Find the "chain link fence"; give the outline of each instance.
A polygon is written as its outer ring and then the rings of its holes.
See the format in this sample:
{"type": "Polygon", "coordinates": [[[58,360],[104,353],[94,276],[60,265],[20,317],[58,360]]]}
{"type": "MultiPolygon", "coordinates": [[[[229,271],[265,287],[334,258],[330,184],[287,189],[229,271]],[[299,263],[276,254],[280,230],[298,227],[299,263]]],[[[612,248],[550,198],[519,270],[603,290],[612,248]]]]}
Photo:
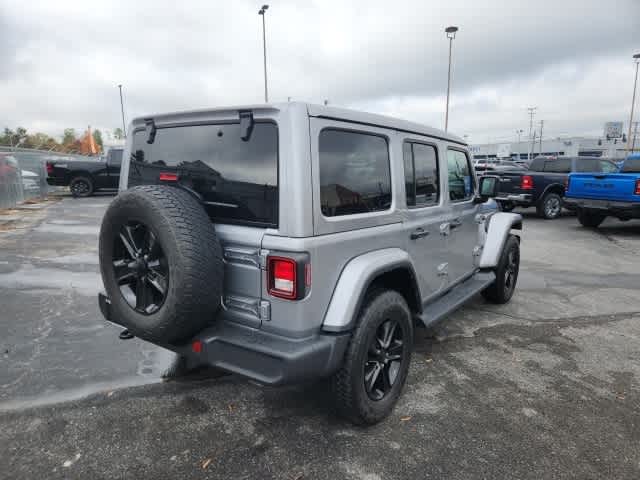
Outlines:
{"type": "Polygon", "coordinates": [[[61,189],[58,187],[53,187],[48,185],[46,180],[47,176],[46,162],[57,160],[67,161],[80,160],[96,160],[96,157],[89,157],[80,155],[68,154],[37,150],[6,147],[0,146],[0,209],[11,208],[25,201],[44,198],[53,191],[61,189]]]}

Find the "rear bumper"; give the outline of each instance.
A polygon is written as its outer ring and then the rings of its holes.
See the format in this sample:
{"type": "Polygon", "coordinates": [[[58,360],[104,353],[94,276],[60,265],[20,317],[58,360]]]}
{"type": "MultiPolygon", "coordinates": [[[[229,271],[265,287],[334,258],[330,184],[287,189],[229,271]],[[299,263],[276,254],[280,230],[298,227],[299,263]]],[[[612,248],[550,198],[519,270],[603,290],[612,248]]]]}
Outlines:
{"type": "MultiPolygon", "coordinates": [[[[191,365],[209,365],[242,375],[268,385],[282,385],[302,382],[329,376],[335,372],[341,364],[350,338],[350,333],[333,334],[319,333],[305,339],[296,339],[274,335],[260,330],[228,322],[221,321],[199,333],[189,343],[182,345],[159,345],[186,357],[191,365]],[[199,353],[194,351],[193,343],[199,341],[201,345],[199,353]]],[[[111,314],[110,301],[104,294],[99,293],[99,306],[106,320],[121,325],[111,314]]]]}
{"type": "Polygon", "coordinates": [[[640,218],[640,202],[626,202],[596,199],[589,199],[564,197],[564,202],[566,205],[576,209],[581,209],[598,211],[600,213],[620,218],[628,219],[633,218],[640,218]]]}
{"type": "Polygon", "coordinates": [[[498,201],[507,201],[523,205],[528,205],[532,203],[533,198],[532,194],[515,194],[499,193],[495,200],[498,201]]]}

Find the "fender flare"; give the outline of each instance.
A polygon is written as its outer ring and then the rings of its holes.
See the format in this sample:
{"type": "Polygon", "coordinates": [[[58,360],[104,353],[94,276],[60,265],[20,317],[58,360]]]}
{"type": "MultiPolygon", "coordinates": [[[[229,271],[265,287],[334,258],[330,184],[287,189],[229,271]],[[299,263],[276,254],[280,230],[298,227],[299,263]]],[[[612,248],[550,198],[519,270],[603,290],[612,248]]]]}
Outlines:
{"type": "Polygon", "coordinates": [[[489,220],[485,241],[479,263],[479,268],[484,269],[488,269],[495,268],[499,261],[506,241],[511,229],[522,230],[522,217],[520,214],[499,212],[492,215],[489,220]]]}
{"type": "MultiPolygon", "coordinates": [[[[323,321],[322,330],[330,332],[340,332],[347,331],[352,328],[366,292],[373,280],[380,275],[398,268],[408,268],[414,288],[419,298],[419,293],[416,278],[416,271],[409,255],[406,251],[399,248],[387,248],[362,254],[350,260],[343,269],[336,285],[323,321]]],[[[421,306],[420,297],[417,304],[421,306]]]]}
{"type": "Polygon", "coordinates": [[[547,185],[540,196],[539,195],[538,203],[542,202],[542,201],[547,193],[551,190],[561,190],[562,192],[560,195],[563,199],[565,190],[564,185],[557,183],[552,183],[548,185],[547,185]]]}

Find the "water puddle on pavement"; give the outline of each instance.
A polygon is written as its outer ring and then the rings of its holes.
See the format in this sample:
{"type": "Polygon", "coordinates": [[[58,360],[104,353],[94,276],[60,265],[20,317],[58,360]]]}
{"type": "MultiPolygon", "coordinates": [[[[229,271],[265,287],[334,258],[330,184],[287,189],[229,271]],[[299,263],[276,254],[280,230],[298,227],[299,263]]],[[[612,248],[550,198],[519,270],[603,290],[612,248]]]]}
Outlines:
{"type": "Polygon", "coordinates": [[[38,395],[22,397],[0,402],[0,412],[12,411],[78,400],[101,393],[110,397],[120,390],[162,382],[164,378],[165,373],[169,371],[174,364],[178,360],[178,356],[172,352],[158,347],[144,348],[141,352],[143,358],[137,364],[137,374],[113,380],[91,383],[58,391],[48,390],[38,395]]]}

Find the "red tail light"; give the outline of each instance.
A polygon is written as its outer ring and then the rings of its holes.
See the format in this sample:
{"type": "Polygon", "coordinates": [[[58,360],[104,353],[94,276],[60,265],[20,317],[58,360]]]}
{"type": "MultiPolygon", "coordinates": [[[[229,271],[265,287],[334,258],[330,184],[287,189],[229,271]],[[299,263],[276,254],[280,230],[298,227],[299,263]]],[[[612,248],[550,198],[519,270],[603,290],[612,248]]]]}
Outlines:
{"type": "Polygon", "coordinates": [[[52,163],[50,162],[46,162],[46,168],[47,174],[52,174],[54,169],[54,167],[52,163]]]}
{"type": "Polygon", "coordinates": [[[534,189],[533,188],[533,180],[532,176],[528,175],[523,175],[521,178],[521,189],[526,190],[534,189]]]}
{"type": "Polygon", "coordinates": [[[178,176],[176,173],[166,172],[161,172],[159,175],[159,180],[162,181],[176,181],[178,180],[178,176]]]}
{"type": "Polygon", "coordinates": [[[635,185],[635,189],[634,194],[636,195],[640,195],[640,179],[637,179],[635,185]]]}
{"type": "Polygon", "coordinates": [[[268,288],[269,294],[278,297],[288,299],[295,299],[297,296],[297,273],[298,267],[296,261],[289,258],[270,256],[268,259],[268,288]]]}

